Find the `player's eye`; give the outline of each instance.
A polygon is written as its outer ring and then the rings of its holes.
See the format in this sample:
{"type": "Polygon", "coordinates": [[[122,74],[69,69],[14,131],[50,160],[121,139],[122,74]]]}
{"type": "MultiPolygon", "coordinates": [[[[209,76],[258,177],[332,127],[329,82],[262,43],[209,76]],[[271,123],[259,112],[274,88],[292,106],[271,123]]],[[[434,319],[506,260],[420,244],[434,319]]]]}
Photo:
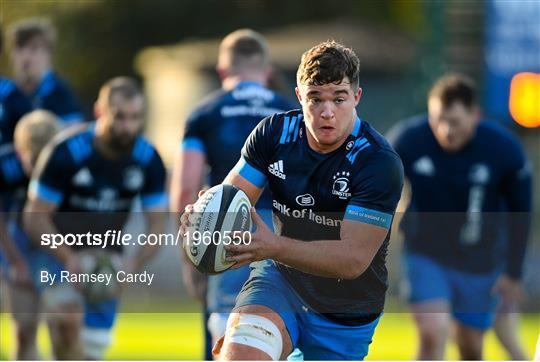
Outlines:
{"type": "Polygon", "coordinates": [[[345,100],[344,98],[336,98],[334,101],[335,103],[340,104],[346,101],[345,100]]]}
{"type": "Polygon", "coordinates": [[[320,103],[320,100],[317,98],[309,98],[308,101],[310,104],[316,104],[320,103]]]}

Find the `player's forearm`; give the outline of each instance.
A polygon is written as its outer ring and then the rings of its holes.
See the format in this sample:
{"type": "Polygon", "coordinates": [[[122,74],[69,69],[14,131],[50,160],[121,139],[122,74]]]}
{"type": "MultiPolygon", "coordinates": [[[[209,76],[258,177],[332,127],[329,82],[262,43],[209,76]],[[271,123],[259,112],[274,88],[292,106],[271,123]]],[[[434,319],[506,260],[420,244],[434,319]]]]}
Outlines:
{"type": "Polygon", "coordinates": [[[19,260],[23,260],[22,254],[19,251],[15,245],[11,237],[8,232],[6,225],[2,216],[0,216],[0,249],[4,254],[9,262],[13,263],[19,260]]]}
{"type": "MultiPolygon", "coordinates": [[[[165,233],[167,218],[168,220],[167,212],[163,209],[158,209],[154,210],[145,212],[146,219],[148,227],[147,231],[148,235],[160,235],[165,233]]],[[[151,245],[147,244],[139,248],[135,254],[133,261],[134,270],[140,270],[156,255],[159,250],[159,245],[151,245]]]]}
{"type": "Polygon", "coordinates": [[[522,270],[530,231],[532,215],[531,216],[532,202],[532,181],[530,176],[516,180],[510,188],[507,197],[509,241],[508,239],[506,274],[514,279],[520,279],[522,275],[522,270]]]}
{"type": "Polygon", "coordinates": [[[511,214],[509,218],[509,238],[508,245],[506,274],[514,279],[521,279],[522,273],[523,265],[527,247],[527,243],[529,235],[531,217],[530,213],[520,213],[518,214],[511,214]]]}
{"type": "Polygon", "coordinates": [[[57,234],[58,232],[52,220],[52,216],[48,213],[42,212],[33,212],[27,208],[23,215],[23,225],[26,232],[32,242],[37,245],[44,248],[58,259],[65,264],[68,260],[72,253],[72,251],[70,247],[64,245],[60,245],[55,248],[52,248],[42,245],[42,235],[50,235],[57,234]]]}
{"type": "Polygon", "coordinates": [[[278,241],[277,253],[273,259],[278,262],[307,273],[324,277],[344,279],[354,279],[360,276],[368,267],[372,258],[368,258],[364,255],[350,242],[342,240],[323,240],[307,242],[279,236],[278,241]]]}

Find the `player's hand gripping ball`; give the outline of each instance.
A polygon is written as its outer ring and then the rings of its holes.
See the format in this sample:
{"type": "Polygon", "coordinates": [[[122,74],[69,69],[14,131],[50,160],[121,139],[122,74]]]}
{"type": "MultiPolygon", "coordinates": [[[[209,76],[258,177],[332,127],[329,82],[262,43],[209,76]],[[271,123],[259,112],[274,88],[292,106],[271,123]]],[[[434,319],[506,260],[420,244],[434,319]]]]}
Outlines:
{"type": "Polygon", "coordinates": [[[199,271],[206,274],[217,274],[223,272],[233,266],[235,262],[226,261],[226,257],[230,254],[223,247],[228,244],[237,244],[249,242],[252,221],[250,213],[251,205],[249,199],[245,193],[232,185],[221,184],[211,188],[202,195],[193,206],[193,212],[188,215],[183,246],[188,258],[199,271]]]}

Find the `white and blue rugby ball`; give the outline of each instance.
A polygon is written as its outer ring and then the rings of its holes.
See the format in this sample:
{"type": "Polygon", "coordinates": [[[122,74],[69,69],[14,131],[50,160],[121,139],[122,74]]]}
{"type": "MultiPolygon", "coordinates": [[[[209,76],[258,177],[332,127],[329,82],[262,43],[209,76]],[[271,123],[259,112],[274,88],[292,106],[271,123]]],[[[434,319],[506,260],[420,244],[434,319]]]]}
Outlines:
{"type": "Polygon", "coordinates": [[[189,259],[200,272],[207,274],[217,274],[225,271],[235,264],[226,260],[227,253],[223,244],[230,242],[234,232],[251,232],[252,222],[250,212],[251,204],[246,194],[241,190],[231,185],[221,184],[213,187],[200,197],[194,205],[194,212],[189,219],[188,236],[184,244],[184,249],[189,259]]]}

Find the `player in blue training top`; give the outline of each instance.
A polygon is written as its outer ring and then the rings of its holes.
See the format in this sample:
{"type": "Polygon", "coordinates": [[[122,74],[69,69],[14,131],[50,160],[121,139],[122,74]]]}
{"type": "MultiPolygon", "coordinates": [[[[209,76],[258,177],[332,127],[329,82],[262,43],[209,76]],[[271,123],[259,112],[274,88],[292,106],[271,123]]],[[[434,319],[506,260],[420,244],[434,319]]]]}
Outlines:
{"type": "MultiPolygon", "coordinates": [[[[221,183],[238,160],[242,146],[251,132],[262,118],[293,108],[285,99],[265,86],[271,71],[267,43],[261,34],[248,29],[242,29],[227,35],[220,44],[217,71],[222,81],[222,89],[213,93],[192,113],[187,123],[171,184],[171,207],[173,211],[184,210],[186,205],[195,202],[197,194],[204,182],[206,163],[210,166],[209,184],[213,185],[221,183]]],[[[183,275],[188,287],[197,298],[202,299],[206,297],[207,309],[211,313],[208,325],[214,343],[223,335],[229,313],[234,306],[236,297],[250,273],[248,266],[209,277],[207,295],[204,297],[204,276],[195,270],[187,260],[183,265],[183,275]]],[[[259,200],[257,206],[259,212],[270,226],[271,224],[271,194],[266,190],[259,200]]]]}
{"type": "MultiPolygon", "coordinates": [[[[40,244],[42,234],[105,234],[107,230],[117,231],[123,228],[135,198],[140,196],[143,209],[150,212],[145,213],[149,233],[159,234],[164,232],[166,219],[160,211],[166,211],[167,199],[165,192],[165,169],[160,157],[154,147],[140,135],[144,123],[145,105],[144,95],[136,82],[130,78],[120,77],[109,81],[101,88],[95,108],[97,119],[95,123],[67,130],[43,151],[30,184],[24,216],[24,225],[28,234],[34,242],[40,244]]],[[[51,324],[59,329],[59,333],[54,337],[62,339],[59,344],[63,348],[55,351],[55,358],[82,359],[81,342],[85,358],[102,359],[106,348],[111,342],[111,328],[114,322],[117,303],[117,290],[111,290],[101,299],[91,300],[87,289],[84,302],[80,292],[70,284],[57,284],[45,290],[45,303],[48,314],[51,324]],[[84,323],[79,317],[84,306],[84,323]]],[[[106,267],[118,269],[114,262],[122,251],[122,245],[108,245],[104,250],[100,244],[94,249],[84,243],[70,247],[64,244],[55,249],[47,248],[62,264],[62,269],[72,273],[83,272],[81,262],[90,258],[108,263],[106,267]]],[[[136,250],[132,259],[125,261],[123,271],[130,273],[141,269],[158,248],[148,245],[136,250]]]]}
{"type": "MultiPolygon", "coordinates": [[[[25,96],[17,87],[15,83],[10,79],[0,75],[0,145],[10,143],[13,137],[14,126],[20,118],[31,110],[31,105],[25,96]],[[2,140],[7,137],[7,141],[2,140]],[[5,138],[4,134],[9,135],[5,138]]],[[[3,34],[0,26],[0,55],[3,50],[3,34]]]]}
{"type": "Polygon", "coordinates": [[[39,359],[36,340],[40,314],[41,301],[39,283],[39,273],[41,268],[55,262],[53,257],[37,246],[33,245],[22,229],[21,220],[30,175],[41,150],[60,129],[60,122],[52,113],[40,110],[26,114],[17,124],[14,136],[14,148],[10,143],[0,147],[0,203],[2,210],[10,213],[0,214],[0,249],[4,254],[6,260],[2,266],[5,271],[6,285],[16,332],[16,359],[29,360],[39,359]],[[6,206],[5,199],[9,200],[6,206]]]}
{"type": "Polygon", "coordinates": [[[457,330],[456,336],[462,359],[482,359],[483,334],[492,324],[499,293],[503,307],[515,304],[519,293],[523,262],[529,230],[531,203],[531,169],[518,139],[494,122],[481,120],[479,108],[476,104],[474,84],[465,75],[446,75],[435,83],[428,96],[428,116],[421,116],[398,125],[390,134],[391,142],[403,161],[406,175],[411,187],[411,200],[401,224],[405,236],[406,264],[411,290],[410,301],[420,336],[420,346],[417,359],[443,359],[452,316],[456,322],[457,330]]]}
{"type": "Polygon", "coordinates": [[[11,83],[0,88],[0,99],[5,90],[14,89],[13,85],[16,85],[17,91],[9,101],[9,109],[13,109],[15,114],[3,119],[0,125],[0,144],[11,143],[13,138],[13,133],[16,123],[20,117],[15,116],[22,111],[25,113],[34,109],[43,109],[48,110],[57,115],[61,120],[63,125],[67,125],[84,120],[79,102],[67,82],[56,75],[52,68],[52,57],[56,39],[55,29],[47,19],[35,19],[26,19],[12,25],[8,32],[8,40],[10,47],[10,55],[14,72],[15,84],[11,83]]]}
{"type": "MultiPolygon", "coordinates": [[[[226,332],[213,350],[220,359],[276,360],[285,358],[295,347],[299,348],[308,360],[364,359],[383,308],[387,283],[385,260],[393,214],[401,194],[403,171],[400,159],[385,140],[366,121],[358,119],[355,108],[361,96],[359,85],[359,61],[353,51],[336,42],[323,42],[304,53],[297,74],[297,95],[303,110],[295,110],[265,118],[250,135],[242,151],[240,160],[224,182],[235,185],[247,193],[252,203],[256,202],[266,184],[272,193],[275,235],[263,222],[253,208],[252,216],[257,228],[249,245],[227,246],[228,250],[237,254],[228,258],[241,266],[254,261],[251,273],[237,300],[234,313],[229,317],[226,332]]],[[[186,228],[192,207],[188,205],[181,227],[186,228]]]]}

